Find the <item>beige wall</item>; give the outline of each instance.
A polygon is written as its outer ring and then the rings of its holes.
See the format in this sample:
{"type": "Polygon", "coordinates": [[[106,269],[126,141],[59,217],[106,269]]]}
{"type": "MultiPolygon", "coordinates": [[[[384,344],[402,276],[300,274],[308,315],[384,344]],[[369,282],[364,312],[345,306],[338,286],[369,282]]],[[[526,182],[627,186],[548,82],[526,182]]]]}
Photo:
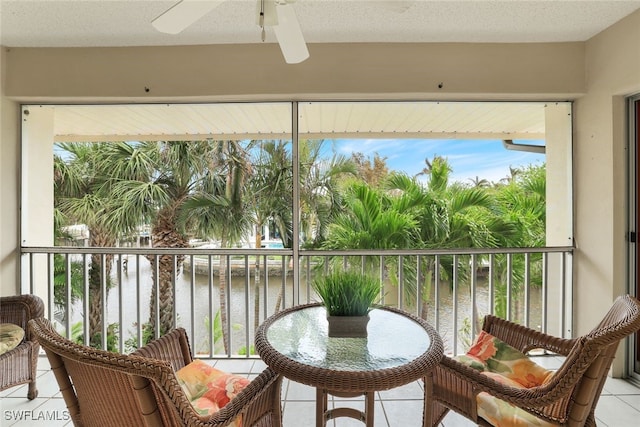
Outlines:
{"type": "MultiPolygon", "coordinates": [[[[2,218],[0,225],[0,274],[3,293],[16,291],[18,208],[17,196],[19,116],[15,101],[43,102],[146,101],[325,99],[457,99],[576,100],[574,133],[577,265],[576,307],[596,307],[600,312],[617,295],[625,290],[625,196],[624,111],[623,96],[640,90],[640,11],[586,43],[529,44],[407,44],[310,45],[311,58],[301,64],[285,65],[275,45],[78,49],[11,49],[3,55],[2,132],[1,136],[2,218]]],[[[581,332],[593,326],[594,311],[577,310],[575,330],[581,332]]]]}
{"type": "MultiPolygon", "coordinates": [[[[576,274],[575,310],[576,333],[582,333],[588,330],[594,318],[600,315],[615,297],[627,291],[626,243],[625,239],[627,207],[626,202],[627,179],[626,132],[625,96],[640,92],[640,12],[636,12],[586,43],[586,74],[587,94],[575,103],[574,154],[576,196],[575,200],[576,236],[577,251],[575,256],[576,274]],[[589,310],[579,309],[588,306],[589,310]]],[[[616,375],[623,370],[622,357],[618,357],[614,366],[616,375]]]]}
{"type": "Polygon", "coordinates": [[[11,49],[7,54],[8,62],[6,95],[23,100],[155,100],[198,99],[207,100],[353,98],[452,98],[461,99],[493,97],[515,99],[527,98],[563,100],[584,92],[584,43],[532,44],[417,44],[366,44],[310,45],[310,60],[294,65],[285,65],[276,44],[173,47],[79,49],[11,49]]]}
{"type": "MultiPolygon", "coordinates": [[[[19,293],[18,264],[19,260],[18,255],[19,248],[18,225],[19,154],[19,110],[17,104],[4,96],[4,89],[0,93],[0,295],[12,295],[19,293]]],[[[4,49],[0,53],[0,87],[4,88],[6,72],[6,61],[4,49]]]]}

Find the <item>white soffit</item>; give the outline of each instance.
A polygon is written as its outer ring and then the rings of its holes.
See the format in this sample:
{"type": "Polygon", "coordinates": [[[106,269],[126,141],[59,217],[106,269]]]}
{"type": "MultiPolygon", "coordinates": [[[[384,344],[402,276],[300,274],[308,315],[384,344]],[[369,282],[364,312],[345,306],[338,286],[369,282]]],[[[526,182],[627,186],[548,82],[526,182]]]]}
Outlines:
{"type": "MultiPolygon", "coordinates": [[[[367,138],[405,139],[410,138],[437,139],[445,138],[468,139],[545,139],[545,104],[536,102],[300,102],[299,107],[299,137],[308,139],[367,138]]],[[[143,140],[257,139],[291,139],[291,103],[222,103],[218,104],[181,104],[53,106],[55,142],[143,140]]]]}

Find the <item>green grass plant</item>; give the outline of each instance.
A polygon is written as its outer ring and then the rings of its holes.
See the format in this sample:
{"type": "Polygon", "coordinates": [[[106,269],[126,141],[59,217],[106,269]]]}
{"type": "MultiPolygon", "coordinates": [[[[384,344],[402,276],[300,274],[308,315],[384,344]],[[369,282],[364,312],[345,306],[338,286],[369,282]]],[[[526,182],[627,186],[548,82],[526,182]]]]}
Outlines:
{"type": "Polygon", "coordinates": [[[375,306],[381,295],[382,284],[378,278],[355,271],[341,270],[337,270],[315,279],[312,284],[313,288],[325,306],[329,316],[364,316],[375,306]]]}

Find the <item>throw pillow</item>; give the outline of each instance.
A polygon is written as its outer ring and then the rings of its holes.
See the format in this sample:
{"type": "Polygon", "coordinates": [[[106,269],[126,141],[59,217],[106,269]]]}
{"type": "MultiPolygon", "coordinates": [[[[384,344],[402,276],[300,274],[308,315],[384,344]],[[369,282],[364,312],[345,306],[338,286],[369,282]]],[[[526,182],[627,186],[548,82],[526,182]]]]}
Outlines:
{"type": "Polygon", "coordinates": [[[548,370],[532,361],[528,356],[513,347],[484,331],[481,331],[474,343],[465,355],[456,358],[458,361],[482,372],[491,372],[500,374],[520,384],[522,387],[529,388],[545,384],[554,373],[548,370]]]}
{"type": "MultiPolygon", "coordinates": [[[[223,407],[246,387],[250,381],[244,377],[224,372],[213,367],[201,360],[197,359],[176,372],[177,379],[189,401],[199,414],[204,415],[211,415],[223,407]]],[[[240,416],[231,426],[236,427],[242,427],[240,416]]]]}
{"type": "Polygon", "coordinates": [[[23,340],[25,335],[25,331],[19,326],[14,324],[8,323],[2,323],[0,326],[0,355],[5,353],[8,351],[13,349],[19,345],[23,340]]]}

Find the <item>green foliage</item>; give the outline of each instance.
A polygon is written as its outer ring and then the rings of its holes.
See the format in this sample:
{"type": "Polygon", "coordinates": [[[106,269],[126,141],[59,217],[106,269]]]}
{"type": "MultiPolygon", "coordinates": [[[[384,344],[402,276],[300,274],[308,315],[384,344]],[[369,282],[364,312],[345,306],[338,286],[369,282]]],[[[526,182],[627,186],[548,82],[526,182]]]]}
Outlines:
{"type": "Polygon", "coordinates": [[[416,223],[411,214],[393,205],[393,200],[383,192],[370,187],[366,184],[361,182],[353,182],[345,191],[344,203],[347,209],[336,217],[329,227],[329,237],[323,244],[323,249],[403,249],[411,247],[415,237],[416,223]]]}
{"type": "Polygon", "coordinates": [[[326,140],[299,140],[299,147],[300,213],[300,232],[304,247],[311,249],[320,247],[327,238],[328,227],[344,209],[343,194],[341,190],[344,182],[352,179],[357,176],[357,170],[355,164],[344,156],[336,154],[329,158],[324,156],[326,140]]]}
{"type": "Polygon", "coordinates": [[[462,320],[462,324],[459,329],[458,333],[458,337],[462,344],[464,351],[468,350],[471,346],[473,339],[471,332],[472,326],[471,320],[467,316],[462,320]]]}
{"type": "Polygon", "coordinates": [[[285,248],[291,248],[293,230],[292,217],[293,195],[291,190],[293,186],[293,176],[290,143],[283,141],[259,141],[259,149],[253,159],[253,173],[250,178],[249,185],[253,203],[252,207],[255,218],[255,227],[260,230],[265,223],[272,222],[278,231],[285,248]]]}
{"type": "Polygon", "coordinates": [[[205,316],[204,321],[206,330],[208,331],[206,338],[202,341],[200,349],[204,352],[208,352],[209,344],[209,337],[213,331],[214,349],[214,353],[220,353],[224,352],[223,341],[222,342],[223,335],[223,331],[221,319],[220,310],[215,313],[214,317],[213,326],[211,323],[209,316],[205,316]]]}
{"type": "MultiPolygon", "coordinates": [[[[54,301],[56,306],[60,309],[64,309],[66,305],[67,295],[67,259],[61,254],[54,254],[54,301]]],[[[82,263],[77,261],[69,261],[70,273],[71,299],[70,303],[73,303],[83,296],[84,267],[82,263]]]]}
{"type": "MultiPolygon", "coordinates": [[[[241,355],[245,355],[247,354],[247,350],[245,346],[243,346],[238,350],[238,354],[241,355]]],[[[249,349],[250,353],[248,354],[254,355],[256,354],[255,349],[255,348],[252,344],[249,349]]]]}
{"type": "MultiPolygon", "coordinates": [[[[147,344],[154,339],[154,330],[150,324],[151,323],[144,323],[142,326],[142,346],[147,344]]],[[[137,337],[131,337],[125,341],[125,350],[128,352],[132,352],[138,349],[137,337]]]]}
{"type": "Polygon", "coordinates": [[[367,314],[379,299],[382,287],[380,280],[375,277],[353,271],[343,270],[335,270],[322,277],[316,278],[313,282],[313,287],[326,307],[328,315],[337,316],[357,316],[367,314]]]}
{"type": "MultiPolygon", "coordinates": [[[[112,323],[107,326],[107,351],[116,352],[118,351],[118,347],[119,325],[116,323],[112,323]]],[[[81,345],[84,345],[84,327],[82,322],[77,322],[71,326],[71,340],[81,345]]],[[[100,331],[92,336],[89,342],[89,345],[94,348],[102,348],[102,335],[100,331]]]]}

